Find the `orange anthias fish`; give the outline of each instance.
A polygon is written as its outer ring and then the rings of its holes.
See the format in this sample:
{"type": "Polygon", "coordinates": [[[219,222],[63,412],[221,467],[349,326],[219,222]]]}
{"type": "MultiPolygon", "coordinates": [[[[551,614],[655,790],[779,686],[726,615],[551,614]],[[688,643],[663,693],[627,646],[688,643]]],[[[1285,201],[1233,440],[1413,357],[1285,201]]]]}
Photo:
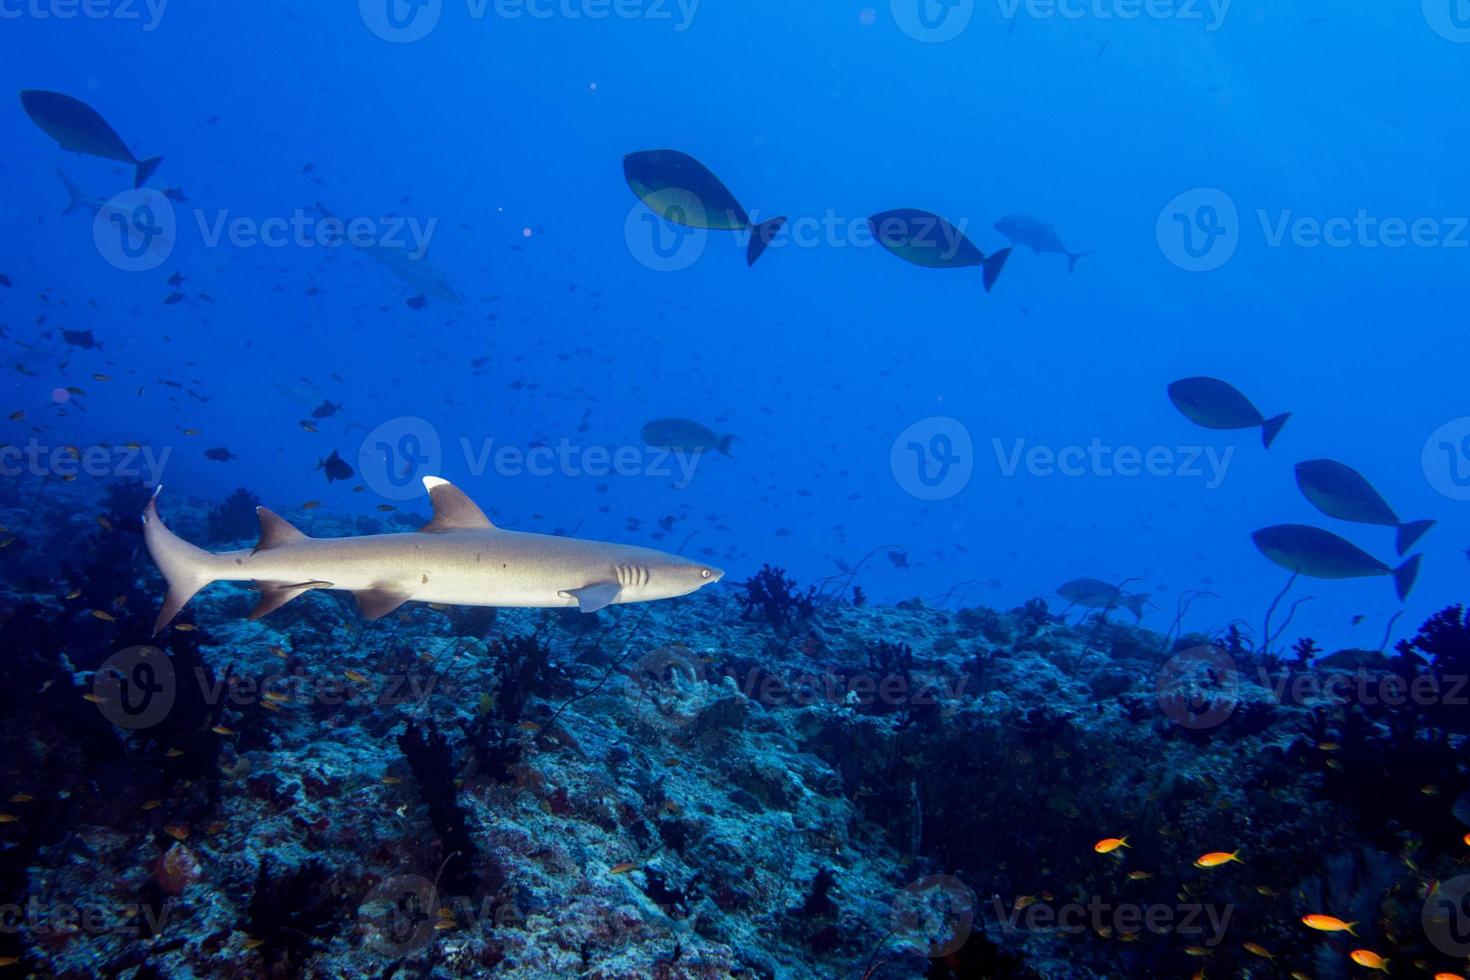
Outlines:
{"type": "Polygon", "coordinates": [[[1357,949],[1350,952],[1350,957],[1356,964],[1371,969],[1387,972],[1387,965],[1388,961],[1375,952],[1365,949],[1357,949]]]}
{"type": "Polygon", "coordinates": [[[1112,853],[1117,850],[1128,846],[1126,837],[1118,838],[1110,838],[1101,839],[1094,845],[1093,849],[1096,853],[1103,854],[1112,853]]]}
{"type": "Polygon", "coordinates": [[[1204,869],[1217,867],[1232,862],[1241,863],[1238,857],[1238,852],[1226,852],[1219,851],[1203,854],[1193,862],[1195,867],[1204,869]]]}
{"type": "Polygon", "coordinates": [[[1325,932],[1334,932],[1345,931],[1352,935],[1356,935],[1352,928],[1358,923],[1354,922],[1346,922],[1334,916],[1322,914],[1310,914],[1302,917],[1301,921],[1310,928],[1325,932]]]}

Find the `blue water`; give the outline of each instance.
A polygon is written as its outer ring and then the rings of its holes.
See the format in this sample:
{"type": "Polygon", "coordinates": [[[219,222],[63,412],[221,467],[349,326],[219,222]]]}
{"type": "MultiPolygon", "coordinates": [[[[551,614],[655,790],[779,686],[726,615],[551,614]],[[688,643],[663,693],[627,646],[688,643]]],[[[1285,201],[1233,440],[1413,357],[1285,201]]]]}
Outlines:
{"type": "MultiPolygon", "coordinates": [[[[1435,518],[1418,587],[1401,608],[1387,579],[1298,583],[1292,635],[1377,649],[1389,616],[1404,609],[1395,637],[1465,592],[1470,524],[1453,478],[1470,462],[1456,440],[1423,456],[1432,432],[1470,412],[1464,397],[1462,134],[1454,83],[1470,55],[1450,20],[1408,9],[1243,2],[1175,17],[1040,17],[987,4],[929,13],[971,19],[953,40],[916,39],[903,4],[630,6],[639,16],[592,18],[576,3],[536,18],[445,2],[433,30],[411,44],[383,40],[354,4],[183,5],[63,20],[47,5],[6,6],[4,86],[65,91],[94,105],[141,155],[166,157],[151,185],[184,191],[172,253],[149,272],[115,269],[94,243],[89,214],[64,215],[58,166],[96,198],[127,190],[131,168],[62,151],[11,102],[4,131],[0,313],[12,337],[60,353],[55,328],[92,329],[104,349],[34,358],[35,376],[4,372],[4,410],[24,410],[47,446],[139,442],[165,452],[167,493],[211,500],[243,485],[289,517],[314,498],[327,514],[427,507],[360,465],[366,433],[386,424],[395,453],[437,436],[442,454],[416,466],[452,478],[507,525],[705,553],[739,580],[769,561],[812,583],[884,545],[906,550],[908,569],[877,554],[855,578],[875,603],[916,596],[1010,606],[1087,575],[1154,595],[1145,623],[1167,630],[1182,591],[1206,589],[1184,626],[1210,632],[1239,617],[1255,628],[1288,575],[1252,547],[1249,532],[1275,522],[1318,523],[1390,561],[1393,532],[1321,517],[1295,489],[1294,462],[1335,457],[1363,472],[1405,520],[1435,518]],[[623,154],[667,145],[708,164],[757,218],[787,214],[809,234],[781,240],[751,269],[738,236],[714,231],[687,269],[649,268],[650,216],[622,180],[623,154]],[[433,222],[428,257],[465,301],[408,306],[418,291],[353,249],[213,243],[200,231],[221,219],[316,219],[315,201],[341,214],[433,222]],[[528,475],[475,465],[484,444],[635,447],[644,421],[674,415],[739,435],[733,458],[707,457],[687,488],[666,476],[528,475]],[[856,238],[867,214],[902,206],[941,212],[989,252],[1006,244],[992,222],[1015,211],[1051,221],[1071,249],[1092,251],[1069,276],[1064,258],[1018,248],[989,296],[975,271],[917,269],[856,238]],[[1218,487],[1202,476],[1008,475],[999,457],[1021,441],[1058,451],[1098,441],[1110,447],[1234,453],[1218,487]],[[927,502],[907,492],[890,450],[905,428],[934,416],[955,419],[972,441],[970,478],[954,496],[927,502]],[[1164,387],[1189,374],[1227,378],[1269,414],[1294,413],[1269,452],[1254,431],[1203,431],[1172,409],[1164,387]],[[1286,216],[1323,219],[1429,219],[1454,246],[1273,246],[1269,228],[1286,216]],[[1239,213],[1224,229],[1234,255],[1212,272],[1181,269],[1182,241],[1165,208],[1201,187],[1223,192],[1239,213]],[[360,474],[329,486],[313,465],[335,448],[360,474]],[[312,435],[297,426],[324,397],[346,406],[312,435]],[[85,412],[55,406],[53,388],[81,386],[85,412]],[[157,381],[173,378],[210,399],[203,402],[157,381]],[[222,464],[202,455],[215,446],[240,456],[222,464]]],[[[1204,236],[1198,196],[1178,211],[1204,236]]],[[[10,422],[14,444],[34,434],[10,422]]]]}

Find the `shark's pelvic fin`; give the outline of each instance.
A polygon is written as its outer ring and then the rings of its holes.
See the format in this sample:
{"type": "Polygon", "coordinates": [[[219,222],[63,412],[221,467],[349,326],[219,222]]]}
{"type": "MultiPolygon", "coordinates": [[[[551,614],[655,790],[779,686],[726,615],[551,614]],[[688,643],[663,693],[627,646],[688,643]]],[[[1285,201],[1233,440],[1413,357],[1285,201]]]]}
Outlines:
{"type": "Polygon", "coordinates": [[[332,583],[321,581],[312,581],[301,583],[269,582],[258,582],[261,598],[248,617],[252,621],[258,620],[308,591],[315,589],[330,588],[332,583]]]}
{"type": "Polygon", "coordinates": [[[616,582],[601,582],[575,589],[563,591],[562,595],[576,599],[581,613],[594,613],[616,602],[622,587],[616,582]]]}
{"type": "Polygon", "coordinates": [[[258,552],[271,549],[287,543],[305,540],[309,537],[287,521],[265,507],[256,507],[261,529],[260,537],[254,551],[258,552]]]}
{"type": "Polygon", "coordinates": [[[389,614],[412,597],[408,594],[385,587],[355,591],[354,594],[358,601],[361,613],[365,619],[370,621],[379,619],[389,614]]]}
{"type": "Polygon", "coordinates": [[[467,496],[448,482],[439,477],[425,476],[422,481],[429,493],[434,513],[433,519],[419,530],[431,534],[460,530],[492,530],[496,527],[467,496]]]}

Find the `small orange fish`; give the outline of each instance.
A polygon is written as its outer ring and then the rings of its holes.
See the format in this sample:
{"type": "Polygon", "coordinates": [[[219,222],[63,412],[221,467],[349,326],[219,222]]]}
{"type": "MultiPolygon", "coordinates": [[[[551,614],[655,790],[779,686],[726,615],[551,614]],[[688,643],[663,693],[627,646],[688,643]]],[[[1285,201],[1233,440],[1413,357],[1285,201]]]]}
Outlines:
{"type": "Polygon", "coordinates": [[[247,939],[243,944],[245,949],[252,950],[260,947],[264,945],[264,940],[252,937],[247,939]]]}
{"type": "Polygon", "coordinates": [[[638,866],[633,862],[624,861],[626,862],[620,862],[612,866],[609,870],[610,874],[618,875],[625,874],[635,869],[638,866]]]}
{"type": "Polygon", "coordinates": [[[0,824],[7,824],[19,822],[19,818],[12,814],[6,813],[0,813],[0,824]]]}
{"type": "Polygon", "coordinates": [[[1129,880],[1140,881],[1149,879],[1153,876],[1151,873],[1143,870],[1134,870],[1129,872],[1126,876],[1129,880]]]}
{"type": "Polygon", "coordinates": [[[216,725],[211,728],[211,731],[222,736],[231,736],[235,734],[233,730],[223,725],[216,725]]]}
{"type": "Polygon", "coordinates": [[[1274,960],[1274,955],[1260,945],[1253,942],[1244,942],[1243,948],[1254,955],[1270,960],[1274,960]]]}
{"type": "Polygon", "coordinates": [[[89,613],[92,617],[105,622],[115,622],[116,618],[110,613],[104,610],[98,609],[94,609],[89,613]]]}
{"type": "Polygon", "coordinates": [[[108,531],[113,531],[113,526],[107,517],[99,515],[96,520],[99,526],[108,531]]]}
{"type": "Polygon", "coordinates": [[[177,631],[184,632],[191,632],[197,629],[196,625],[189,623],[175,623],[172,628],[177,631]]]}
{"type": "Polygon", "coordinates": [[[350,681],[361,684],[368,682],[368,678],[360,672],[355,670],[346,670],[343,675],[350,681]]]}
{"type": "Polygon", "coordinates": [[[1217,867],[1232,862],[1241,863],[1238,857],[1238,852],[1226,852],[1218,851],[1204,854],[1195,860],[1193,865],[1197,868],[1206,869],[1217,867]]]}
{"type": "Polygon", "coordinates": [[[274,645],[270,647],[271,653],[281,659],[288,659],[288,653],[282,648],[274,645]]]}
{"type": "Polygon", "coordinates": [[[1103,854],[1111,853],[1121,848],[1129,847],[1127,841],[1127,837],[1115,838],[1110,837],[1099,840],[1094,846],[1093,849],[1096,853],[1103,854]]]}
{"type": "Polygon", "coordinates": [[[1466,833],[1462,839],[1464,843],[1468,846],[1470,846],[1470,833],[1466,833]]]}
{"type": "Polygon", "coordinates": [[[147,800],[142,806],[143,811],[150,811],[157,808],[162,805],[162,800],[147,800]]]}
{"type": "Polygon", "coordinates": [[[402,781],[400,777],[389,775],[382,776],[381,782],[386,785],[399,785],[402,781]]]}
{"type": "Polygon", "coordinates": [[[165,754],[167,758],[175,758],[183,756],[185,752],[175,747],[169,749],[165,754]]]}
{"type": "Polygon", "coordinates": [[[0,957],[0,967],[4,967],[13,965],[19,962],[19,957],[13,956],[7,956],[3,957],[0,957]]]}
{"type": "Polygon", "coordinates": [[[1315,930],[1326,932],[1334,932],[1345,931],[1352,935],[1356,935],[1352,928],[1358,923],[1354,922],[1346,922],[1334,916],[1323,914],[1310,914],[1302,917],[1302,923],[1315,930]]]}
{"type": "Polygon", "coordinates": [[[1388,961],[1375,952],[1365,949],[1356,949],[1349,954],[1352,961],[1361,966],[1371,969],[1387,972],[1387,965],[1388,961]]]}
{"type": "Polygon", "coordinates": [[[187,840],[189,836],[189,830],[186,825],[176,824],[171,824],[164,827],[165,833],[177,840],[182,842],[187,840]]]}
{"type": "Polygon", "coordinates": [[[84,695],[83,694],[83,699],[94,704],[106,704],[106,699],[93,693],[89,693],[84,695]]]}
{"type": "Polygon", "coordinates": [[[24,803],[31,802],[35,799],[30,793],[16,793],[9,797],[9,802],[14,803],[24,803]]]}
{"type": "Polygon", "coordinates": [[[69,600],[78,598],[81,594],[81,589],[73,589],[66,594],[65,598],[69,600]]]}
{"type": "Polygon", "coordinates": [[[1433,980],[1467,980],[1462,975],[1450,972],[1439,972],[1434,975],[1433,980]]]}

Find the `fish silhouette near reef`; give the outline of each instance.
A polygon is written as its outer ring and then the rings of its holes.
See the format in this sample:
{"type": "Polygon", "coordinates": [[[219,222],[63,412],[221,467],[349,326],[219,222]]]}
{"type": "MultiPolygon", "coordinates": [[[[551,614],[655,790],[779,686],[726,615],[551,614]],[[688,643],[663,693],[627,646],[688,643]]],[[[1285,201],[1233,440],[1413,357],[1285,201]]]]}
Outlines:
{"type": "Polygon", "coordinates": [[[97,111],[82,101],[61,93],[39,90],[23,90],[20,95],[23,108],[33,121],[63,149],[132,165],[135,169],[134,187],[142,186],[162,162],[162,156],[139,160],[125,142],[97,111]]]}
{"type": "Polygon", "coordinates": [[[655,149],[630,153],[624,157],[623,170],[628,185],[650,210],[667,220],[686,227],[751,233],[747,248],[747,265],[753,265],[786,223],[784,215],[753,224],[745,209],[714,173],[693,157],[680,151],[669,149],[655,149]]]}

